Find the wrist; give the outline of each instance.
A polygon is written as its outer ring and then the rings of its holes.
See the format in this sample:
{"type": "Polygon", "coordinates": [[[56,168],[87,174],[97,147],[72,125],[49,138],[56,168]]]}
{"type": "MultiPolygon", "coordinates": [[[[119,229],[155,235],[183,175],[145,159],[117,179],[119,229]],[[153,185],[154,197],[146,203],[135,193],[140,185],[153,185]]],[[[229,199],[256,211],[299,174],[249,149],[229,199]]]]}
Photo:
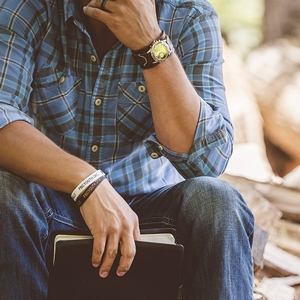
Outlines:
{"type": "Polygon", "coordinates": [[[100,170],[97,170],[87,176],[82,180],[80,182],[73,190],[71,193],[71,196],[78,206],[81,206],[88,198],[106,177],[104,172],[100,170]]]}
{"type": "Polygon", "coordinates": [[[152,68],[163,62],[170,56],[174,53],[174,48],[169,38],[164,31],[162,31],[160,37],[154,40],[150,45],[143,48],[139,50],[132,51],[132,55],[136,63],[143,69],[147,69],[152,68]]]}
{"type": "Polygon", "coordinates": [[[149,35],[147,39],[148,40],[144,39],[142,40],[144,41],[140,41],[140,43],[134,47],[132,47],[130,48],[132,52],[141,52],[141,51],[149,49],[149,48],[153,42],[155,40],[159,39],[161,36],[163,31],[160,29],[158,29],[155,34],[149,35]]]}
{"type": "Polygon", "coordinates": [[[83,164],[74,165],[69,172],[68,180],[69,178],[68,184],[68,188],[66,192],[70,194],[73,192],[73,191],[79,184],[81,182],[96,171],[98,170],[86,162],[83,162],[83,164]]]}

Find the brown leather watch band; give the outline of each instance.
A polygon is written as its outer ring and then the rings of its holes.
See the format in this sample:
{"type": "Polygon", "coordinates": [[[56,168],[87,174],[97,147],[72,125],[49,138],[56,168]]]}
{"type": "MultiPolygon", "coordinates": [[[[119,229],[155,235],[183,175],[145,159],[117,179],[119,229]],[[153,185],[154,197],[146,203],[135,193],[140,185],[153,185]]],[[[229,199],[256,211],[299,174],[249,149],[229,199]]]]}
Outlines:
{"type": "Polygon", "coordinates": [[[147,69],[152,68],[156,66],[162,62],[166,60],[166,58],[173,54],[174,53],[174,49],[172,44],[169,38],[163,30],[162,33],[160,37],[152,42],[151,45],[148,46],[142,49],[136,51],[132,51],[132,55],[134,59],[137,63],[142,69],[147,69]],[[166,52],[167,50],[166,54],[161,57],[155,57],[153,50],[158,44],[162,44],[166,52]]]}

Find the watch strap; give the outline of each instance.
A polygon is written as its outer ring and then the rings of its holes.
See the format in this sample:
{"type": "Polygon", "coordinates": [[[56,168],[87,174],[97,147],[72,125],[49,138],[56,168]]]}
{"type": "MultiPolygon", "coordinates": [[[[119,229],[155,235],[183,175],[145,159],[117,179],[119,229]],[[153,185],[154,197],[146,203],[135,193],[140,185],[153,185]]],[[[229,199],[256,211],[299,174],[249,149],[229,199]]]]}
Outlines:
{"type": "Polygon", "coordinates": [[[143,69],[148,69],[156,66],[162,62],[166,60],[166,58],[173,54],[174,52],[174,48],[168,36],[165,32],[166,31],[162,31],[162,33],[160,37],[152,42],[150,45],[139,50],[133,51],[132,50],[132,55],[137,64],[143,69]],[[151,50],[154,45],[160,41],[165,41],[167,46],[169,50],[168,56],[163,59],[164,60],[159,60],[155,59],[151,53],[151,50]]]}

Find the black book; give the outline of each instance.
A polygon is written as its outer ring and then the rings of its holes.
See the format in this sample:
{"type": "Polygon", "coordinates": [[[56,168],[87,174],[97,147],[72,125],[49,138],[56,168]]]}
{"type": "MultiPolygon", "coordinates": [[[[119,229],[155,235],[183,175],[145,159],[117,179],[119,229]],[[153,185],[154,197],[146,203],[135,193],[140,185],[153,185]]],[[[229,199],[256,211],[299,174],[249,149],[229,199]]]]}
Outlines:
{"type": "Polygon", "coordinates": [[[176,300],[180,283],[180,278],[183,255],[183,246],[175,244],[173,236],[167,233],[161,234],[146,234],[142,235],[142,241],[136,241],[136,255],[130,269],[124,276],[120,277],[116,275],[117,266],[120,258],[120,254],[118,254],[107,278],[101,278],[99,275],[99,268],[94,268],[91,263],[91,259],[93,240],[91,236],[56,234],[53,245],[53,264],[50,268],[49,283],[49,300],[162,300],[176,300]]]}

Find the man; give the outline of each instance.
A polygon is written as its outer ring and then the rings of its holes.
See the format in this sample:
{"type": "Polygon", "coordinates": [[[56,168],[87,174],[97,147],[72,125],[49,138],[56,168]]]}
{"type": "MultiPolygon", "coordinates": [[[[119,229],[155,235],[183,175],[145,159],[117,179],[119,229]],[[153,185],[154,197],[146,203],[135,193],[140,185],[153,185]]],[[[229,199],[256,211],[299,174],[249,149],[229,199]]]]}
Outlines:
{"type": "Polygon", "coordinates": [[[216,13],[208,2],[200,0],[194,2],[180,1],[111,0],[105,1],[51,0],[1,0],[0,17],[0,76],[1,80],[0,101],[0,213],[1,223],[0,270],[0,294],[3,299],[46,299],[48,272],[44,261],[50,246],[49,237],[54,230],[84,230],[93,234],[94,242],[91,262],[96,268],[100,265],[99,276],[106,278],[119,248],[122,254],[117,271],[119,277],[127,273],[135,255],[135,241],[140,238],[140,228],[175,227],[178,241],[186,247],[182,279],[185,299],[252,299],[252,272],[251,243],[253,231],[253,217],[240,195],[228,184],[215,178],[224,171],[232,150],[232,127],[227,109],[222,80],[222,58],[221,41],[216,13]]]}

